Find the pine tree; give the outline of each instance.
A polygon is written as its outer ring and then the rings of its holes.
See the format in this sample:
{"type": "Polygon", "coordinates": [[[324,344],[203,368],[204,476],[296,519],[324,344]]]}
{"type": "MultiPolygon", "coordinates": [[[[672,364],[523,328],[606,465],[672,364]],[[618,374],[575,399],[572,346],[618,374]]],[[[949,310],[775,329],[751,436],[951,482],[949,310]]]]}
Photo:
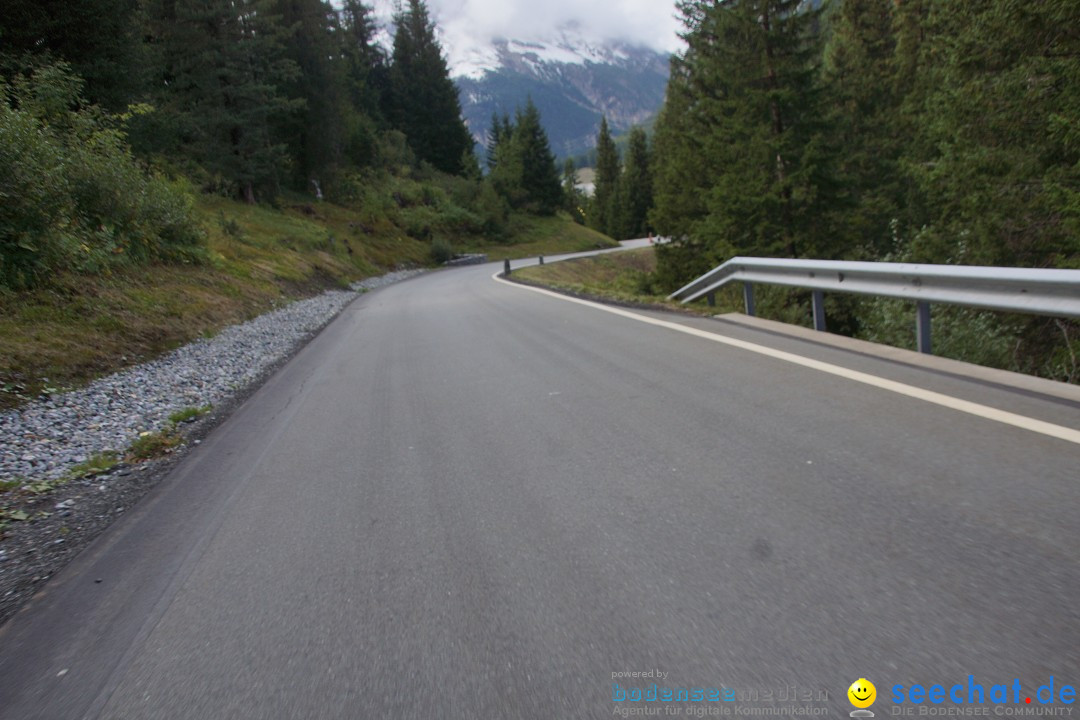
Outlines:
{"type": "MultiPolygon", "coordinates": [[[[658,173],[658,180],[680,173],[690,176],[681,184],[690,199],[674,201],[700,214],[657,227],[661,233],[692,237],[696,253],[709,262],[729,256],[731,252],[772,256],[841,255],[845,249],[836,246],[827,219],[836,191],[824,137],[822,102],[815,63],[820,54],[820,39],[816,32],[820,13],[797,0],[697,0],[680,4],[687,30],[688,51],[676,63],[670,100],[678,104],[678,111],[666,111],[661,118],[674,128],[658,128],[658,144],[673,150],[658,173]],[[709,166],[703,173],[696,157],[706,158],[709,166]]],[[[658,192],[655,219],[663,222],[674,215],[665,205],[673,199],[671,191],[658,192]]]]}
{"type": "Polygon", "coordinates": [[[381,108],[389,80],[386,55],[375,40],[376,29],[372,8],[363,4],[360,0],[343,0],[339,16],[341,44],[340,51],[346,65],[345,78],[352,107],[358,112],[377,121],[381,121],[381,108]]]}
{"type": "Polygon", "coordinates": [[[919,131],[906,163],[913,171],[925,203],[925,229],[916,236],[911,251],[916,259],[982,264],[1033,266],[1075,266],[1080,260],[1080,140],[1076,119],[1080,110],[1080,5],[1064,0],[1025,4],[1002,0],[978,4],[933,4],[927,17],[916,94],[921,100],[919,131]]]}
{"type": "Polygon", "coordinates": [[[897,3],[893,9],[893,20],[892,25],[895,38],[894,77],[894,96],[905,98],[914,89],[919,72],[920,56],[924,45],[929,0],[905,0],[897,3]]]}
{"type": "Polygon", "coordinates": [[[483,178],[480,160],[473,151],[468,150],[463,153],[461,160],[462,170],[460,174],[465,179],[479,183],[483,178]]]}
{"type": "Polygon", "coordinates": [[[139,37],[139,0],[5,0],[3,10],[0,14],[0,52],[8,63],[21,64],[24,54],[35,56],[42,61],[65,60],[85,82],[84,95],[88,101],[114,111],[120,111],[139,97],[145,81],[143,49],[139,37]]]}
{"type": "MultiPolygon", "coordinates": [[[[672,242],[657,247],[657,282],[660,287],[675,290],[687,280],[704,272],[717,262],[729,256],[728,248],[705,243],[694,231],[695,225],[707,215],[706,190],[718,182],[722,172],[721,166],[704,153],[704,138],[709,129],[708,120],[689,112],[695,101],[695,90],[690,72],[702,50],[695,41],[686,52],[672,57],[670,77],[664,103],[656,121],[653,153],[654,201],[648,222],[661,233],[672,238],[672,242]]],[[[695,6],[683,6],[683,20],[688,30],[684,37],[693,38],[698,20],[693,13],[695,6]]]]}
{"type": "Polygon", "coordinates": [[[564,163],[562,184],[563,188],[564,208],[576,223],[583,224],[585,219],[583,209],[586,201],[581,190],[577,187],[578,177],[575,161],[571,158],[567,158],[564,163]]]}
{"type": "Polygon", "coordinates": [[[170,131],[172,145],[160,148],[184,153],[220,179],[250,203],[255,201],[258,188],[275,191],[289,161],[287,146],[274,136],[274,124],[303,108],[303,100],[288,99],[283,88],[299,73],[295,63],[285,57],[285,30],[268,0],[158,0],[152,7],[150,30],[159,62],[156,99],[162,128],[170,131]]]}
{"type": "Polygon", "coordinates": [[[618,197],[618,187],[621,169],[618,151],[610,133],[606,117],[601,120],[596,149],[597,155],[594,194],[589,217],[589,226],[603,233],[610,235],[618,233],[617,226],[616,206],[618,197]]]}
{"type": "MultiPolygon", "coordinates": [[[[498,147],[505,138],[504,125],[497,113],[493,112],[491,126],[489,130],[485,147],[486,153],[486,161],[489,172],[494,170],[497,164],[498,147]]],[[[508,117],[505,123],[509,123],[508,117]]]]}
{"type": "Polygon", "coordinates": [[[522,170],[521,185],[535,212],[546,215],[553,214],[561,205],[563,198],[559,177],[546,133],[542,126],[539,112],[530,97],[524,109],[518,111],[514,132],[514,143],[521,156],[521,166],[522,170]]]}
{"type": "Polygon", "coordinates": [[[514,128],[512,121],[508,113],[504,113],[502,117],[501,125],[500,137],[504,138],[508,138],[512,136],[514,128]]]}
{"type": "Polygon", "coordinates": [[[340,94],[343,99],[343,161],[357,167],[369,166],[377,156],[377,132],[388,125],[382,111],[389,81],[386,55],[375,40],[376,28],[371,8],[356,0],[344,0],[336,20],[334,50],[341,68],[335,74],[341,87],[340,94]]]}
{"type": "Polygon", "coordinates": [[[893,0],[841,0],[831,20],[831,38],[826,48],[825,75],[829,96],[828,126],[833,139],[830,151],[834,156],[844,192],[832,210],[843,217],[835,226],[844,237],[840,244],[846,247],[861,246],[861,254],[870,258],[880,257],[891,250],[903,199],[900,163],[903,140],[901,113],[902,97],[897,95],[896,36],[893,26],[893,0]]]}
{"type": "Polygon", "coordinates": [[[491,168],[489,176],[490,185],[510,208],[522,208],[528,199],[523,186],[522,179],[524,174],[523,155],[518,144],[514,126],[508,115],[504,115],[503,120],[493,123],[493,133],[497,134],[498,139],[493,149],[495,154],[490,158],[491,168]]]}
{"type": "Polygon", "coordinates": [[[337,35],[341,33],[336,12],[325,0],[277,0],[276,9],[283,26],[291,30],[286,40],[285,56],[295,64],[299,71],[291,82],[286,83],[282,89],[290,98],[303,99],[306,112],[293,114],[280,130],[281,136],[289,145],[294,177],[298,188],[311,190],[311,184],[341,162],[345,152],[348,99],[344,92],[343,76],[345,68],[341,67],[337,35]]]}
{"type": "Polygon", "coordinates": [[[653,187],[650,166],[650,156],[647,135],[643,129],[635,126],[630,133],[625,166],[620,181],[620,193],[622,198],[619,204],[620,214],[620,231],[616,239],[628,239],[644,237],[649,231],[647,217],[653,202],[653,187]]]}
{"type": "Polygon", "coordinates": [[[411,147],[419,159],[430,163],[439,170],[454,174],[462,172],[461,160],[464,152],[472,150],[473,140],[462,119],[458,91],[449,76],[449,70],[435,35],[435,27],[423,0],[409,0],[407,9],[395,16],[396,28],[390,73],[390,85],[388,114],[394,127],[404,132],[411,147]]]}
{"type": "Polygon", "coordinates": [[[498,133],[498,141],[494,149],[494,164],[490,177],[493,187],[514,208],[541,214],[552,214],[563,204],[563,191],[547,137],[542,125],[539,112],[530,98],[524,109],[519,108],[516,113],[516,122],[511,123],[506,116],[502,121],[494,118],[493,131],[498,133]]]}

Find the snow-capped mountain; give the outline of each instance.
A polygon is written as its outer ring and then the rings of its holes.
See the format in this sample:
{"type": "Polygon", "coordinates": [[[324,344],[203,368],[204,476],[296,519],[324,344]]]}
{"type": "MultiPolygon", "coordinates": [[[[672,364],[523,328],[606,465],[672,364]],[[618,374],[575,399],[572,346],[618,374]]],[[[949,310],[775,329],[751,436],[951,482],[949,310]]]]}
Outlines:
{"type": "Polygon", "coordinates": [[[615,133],[649,121],[662,105],[669,70],[669,55],[648,48],[619,42],[590,39],[575,25],[566,25],[549,38],[537,40],[495,38],[487,46],[466,48],[447,47],[452,73],[460,90],[464,116],[474,137],[482,144],[486,142],[493,112],[511,114],[530,97],[539,109],[554,152],[561,157],[573,156],[594,147],[601,116],[606,116],[615,133]]]}
{"type": "Polygon", "coordinates": [[[486,72],[496,70],[518,59],[539,68],[546,64],[616,64],[628,60],[631,54],[621,44],[588,37],[576,22],[564,25],[550,37],[540,40],[493,38],[489,46],[458,48],[448,43],[447,50],[451,64],[451,71],[454,76],[481,79],[486,72]]]}

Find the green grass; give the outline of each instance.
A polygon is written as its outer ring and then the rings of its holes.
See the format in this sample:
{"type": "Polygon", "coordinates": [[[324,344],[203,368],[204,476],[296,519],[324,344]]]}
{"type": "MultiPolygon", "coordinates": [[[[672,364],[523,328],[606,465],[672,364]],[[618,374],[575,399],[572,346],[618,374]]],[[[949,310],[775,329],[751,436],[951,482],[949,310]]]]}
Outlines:
{"type": "Polygon", "coordinates": [[[470,244],[462,252],[484,252],[493,261],[562,254],[617,247],[617,243],[607,236],[573,222],[568,216],[560,214],[552,217],[518,216],[512,220],[513,229],[511,242],[505,243],[470,244]]]}
{"type": "MultiPolygon", "coordinates": [[[[197,338],[212,336],[224,327],[245,321],[284,303],[403,266],[430,264],[431,244],[408,236],[386,217],[297,195],[280,198],[278,207],[250,205],[207,194],[197,199],[196,208],[208,237],[208,263],[160,265],[118,269],[103,275],[60,274],[46,287],[18,292],[0,289],[0,410],[16,407],[46,392],[82,386],[93,379],[161,355],[197,338]]],[[[569,252],[611,246],[612,240],[561,217],[542,218],[515,216],[509,243],[479,242],[453,248],[455,252],[486,252],[492,260],[569,252]]]]}
{"type": "Polygon", "coordinates": [[[183,438],[171,427],[161,431],[144,433],[132,443],[127,452],[126,459],[132,462],[148,460],[164,456],[183,443],[183,438]]]}
{"type": "Polygon", "coordinates": [[[670,301],[653,285],[652,274],[657,266],[654,248],[645,248],[564,261],[515,270],[513,274],[517,279],[533,284],[615,302],[658,306],[714,315],[718,309],[695,305],[689,307],[670,301]]]}
{"type": "Polygon", "coordinates": [[[119,455],[114,452],[104,452],[92,456],[85,462],[77,465],[70,470],[67,475],[70,478],[75,478],[104,473],[116,466],[120,460],[119,455]]]}
{"type": "Polygon", "coordinates": [[[169,422],[174,426],[183,423],[191,421],[210,412],[213,406],[208,404],[200,407],[188,407],[173,413],[169,417],[169,422]]]}
{"type": "Polygon", "coordinates": [[[21,510],[11,510],[0,507],[0,538],[3,538],[3,532],[10,522],[23,522],[29,520],[29,514],[21,510]]]}
{"type": "Polygon", "coordinates": [[[196,205],[208,235],[209,262],[201,265],[152,265],[115,271],[107,275],[60,275],[48,286],[25,292],[0,291],[0,409],[14,407],[35,397],[50,387],[77,387],[94,378],[162,354],[196,338],[212,335],[225,326],[248,320],[287,300],[309,296],[329,287],[340,287],[403,263],[423,263],[428,245],[399,235],[366,238],[357,228],[355,212],[328,204],[287,206],[280,210],[243,204],[218,197],[202,196],[196,205]]]}

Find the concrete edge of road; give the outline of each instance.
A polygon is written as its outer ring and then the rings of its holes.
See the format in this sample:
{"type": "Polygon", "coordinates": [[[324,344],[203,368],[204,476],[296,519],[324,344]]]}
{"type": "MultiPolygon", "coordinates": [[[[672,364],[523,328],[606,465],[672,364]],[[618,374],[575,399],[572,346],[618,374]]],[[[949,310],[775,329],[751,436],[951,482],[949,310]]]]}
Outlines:
{"type": "Polygon", "coordinates": [[[1038,394],[1080,404],[1080,386],[1065,383],[1015,372],[987,367],[970,363],[839,335],[738,313],[729,313],[713,316],[715,320],[831,347],[893,362],[1022,391],[1038,394]]]}

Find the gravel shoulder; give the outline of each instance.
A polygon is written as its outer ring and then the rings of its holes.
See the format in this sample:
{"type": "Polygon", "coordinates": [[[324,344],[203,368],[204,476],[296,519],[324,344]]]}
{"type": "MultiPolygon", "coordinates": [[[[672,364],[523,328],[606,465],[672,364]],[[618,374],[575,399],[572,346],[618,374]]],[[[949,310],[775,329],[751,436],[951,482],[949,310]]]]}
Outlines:
{"type": "Polygon", "coordinates": [[[348,291],[331,291],[291,304],[178,349],[158,359],[95,381],[83,389],[41,399],[0,416],[0,482],[23,484],[0,496],[0,509],[27,517],[24,521],[0,523],[0,625],[7,621],[57,571],[165,477],[191,447],[195,446],[362,293],[420,274],[421,270],[404,270],[358,282],[348,291]],[[56,483],[89,458],[108,452],[122,454],[140,435],[170,427],[169,415],[186,408],[212,406],[208,413],[175,427],[184,442],[159,459],[135,463],[121,462],[105,471],[56,483]],[[57,486],[44,492],[31,492],[30,484],[52,480],[57,486]]]}

